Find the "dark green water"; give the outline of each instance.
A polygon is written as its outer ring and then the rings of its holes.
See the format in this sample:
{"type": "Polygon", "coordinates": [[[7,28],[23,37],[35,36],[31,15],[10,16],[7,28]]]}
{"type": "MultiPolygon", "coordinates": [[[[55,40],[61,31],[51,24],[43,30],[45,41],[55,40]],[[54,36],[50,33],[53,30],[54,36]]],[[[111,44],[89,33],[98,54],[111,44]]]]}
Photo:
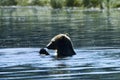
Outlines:
{"type": "MultiPolygon", "coordinates": [[[[111,10],[108,13],[106,10],[102,11],[98,10],[84,10],[72,9],[54,10],[50,9],[52,8],[32,7],[0,7],[0,48],[1,46],[0,53],[0,80],[120,80],[120,29],[119,24],[120,26],[120,21],[119,14],[120,16],[120,11],[115,9],[111,10]],[[52,37],[60,33],[68,33],[71,38],[73,42],[75,51],[77,54],[76,56],[61,59],[57,59],[50,56],[40,56],[38,53],[40,48],[45,47],[48,43],[52,37]]],[[[54,55],[54,51],[47,51],[52,55],[54,55]]]]}

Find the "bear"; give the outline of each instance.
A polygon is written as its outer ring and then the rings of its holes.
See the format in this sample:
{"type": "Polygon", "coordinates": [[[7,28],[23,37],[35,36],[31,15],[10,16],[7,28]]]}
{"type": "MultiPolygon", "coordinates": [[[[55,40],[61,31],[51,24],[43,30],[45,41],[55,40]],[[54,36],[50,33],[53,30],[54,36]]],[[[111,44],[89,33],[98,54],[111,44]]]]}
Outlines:
{"type": "Polygon", "coordinates": [[[47,48],[48,49],[56,50],[57,51],[57,55],[55,56],[60,57],[65,57],[72,56],[76,54],[73,48],[73,45],[71,40],[70,37],[69,38],[67,34],[59,34],[57,35],[51,39],[52,40],[48,43],[47,48]]]}

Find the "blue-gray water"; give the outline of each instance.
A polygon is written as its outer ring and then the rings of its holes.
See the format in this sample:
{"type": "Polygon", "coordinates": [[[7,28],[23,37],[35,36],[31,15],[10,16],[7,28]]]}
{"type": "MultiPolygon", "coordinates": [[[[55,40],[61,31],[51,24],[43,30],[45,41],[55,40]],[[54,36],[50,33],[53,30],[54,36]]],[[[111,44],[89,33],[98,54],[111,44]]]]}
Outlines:
{"type": "MultiPolygon", "coordinates": [[[[56,80],[92,80],[120,80],[120,29],[119,24],[120,26],[120,21],[119,14],[120,16],[120,11],[114,9],[109,11],[109,12],[105,10],[102,11],[98,10],[79,10],[75,8],[69,9],[68,8],[61,10],[52,10],[54,9],[43,7],[45,8],[37,7],[0,7],[0,48],[1,46],[0,53],[0,80],[56,80]],[[49,56],[40,56],[38,52],[41,48],[46,47],[46,46],[52,37],[60,33],[68,33],[71,38],[73,42],[75,51],[77,54],[76,56],[59,59],[49,56]]],[[[55,51],[48,50],[48,52],[52,55],[54,55],[55,51]]]]}

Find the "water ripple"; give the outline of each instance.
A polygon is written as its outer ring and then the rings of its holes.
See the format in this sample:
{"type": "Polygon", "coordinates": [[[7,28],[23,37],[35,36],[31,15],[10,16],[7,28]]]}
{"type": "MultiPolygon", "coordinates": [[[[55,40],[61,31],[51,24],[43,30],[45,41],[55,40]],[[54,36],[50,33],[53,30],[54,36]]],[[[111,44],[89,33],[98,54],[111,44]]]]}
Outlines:
{"type": "MultiPolygon", "coordinates": [[[[49,79],[56,80],[56,79],[61,80],[69,79],[72,80],[77,79],[81,79],[90,80],[90,79],[94,80],[99,78],[100,79],[111,79],[115,80],[120,79],[120,77],[118,76],[120,73],[120,69],[119,65],[120,59],[118,58],[120,51],[120,49],[118,48],[111,48],[99,47],[101,48],[95,47],[91,47],[89,48],[81,48],[75,49],[75,50],[77,54],[76,56],[61,59],[57,59],[53,57],[49,56],[40,56],[38,52],[39,50],[39,48],[16,48],[0,49],[0,53],[4,53],[4,55],[0,55],[0,75],[0,80],[22,80],[20,79],[24,80],[28,79],[31,80],[35,79],[42,80],[44,79],[45,80],[49,79]],[[111,77],[113,78],[110,78],[111,77]]],[[[53,54],[52,52],[51,54],[53,54]]]]}

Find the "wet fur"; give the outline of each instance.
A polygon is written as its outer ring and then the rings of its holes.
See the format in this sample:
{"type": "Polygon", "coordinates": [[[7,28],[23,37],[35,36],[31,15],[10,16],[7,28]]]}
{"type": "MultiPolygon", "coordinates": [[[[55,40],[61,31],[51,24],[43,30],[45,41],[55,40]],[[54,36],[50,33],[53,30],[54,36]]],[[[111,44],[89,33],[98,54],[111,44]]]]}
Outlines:
{"type": "Polygon", "coordinates": [[[52,38],[50,42],[47,46],[48,49],[57,50],[57,57],[65,57],[72,56],[76,54],[73,48],[73,45],[71,40],[70,37],[69,37],[65,34],[60,34],[56,35],[56,36],[52,38]]]}

